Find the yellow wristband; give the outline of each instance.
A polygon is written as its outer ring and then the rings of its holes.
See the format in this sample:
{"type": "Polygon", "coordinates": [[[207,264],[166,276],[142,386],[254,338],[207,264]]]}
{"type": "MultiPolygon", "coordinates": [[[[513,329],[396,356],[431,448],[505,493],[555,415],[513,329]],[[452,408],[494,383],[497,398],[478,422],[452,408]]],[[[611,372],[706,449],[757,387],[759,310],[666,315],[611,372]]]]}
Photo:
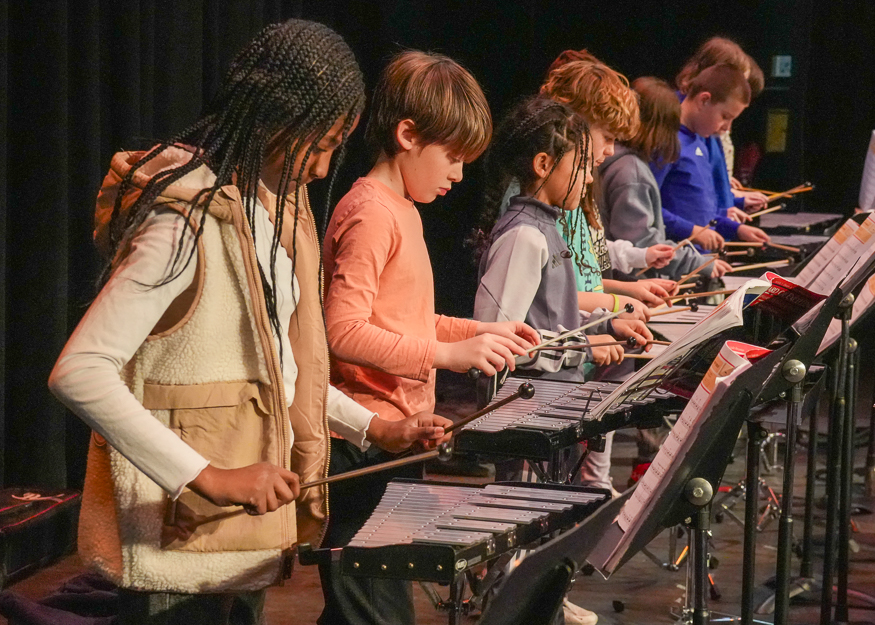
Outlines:
{"type": "Polygon", "coordinates": [[[620,302],[619,297],[615,294],[610,294],[613,298],[613,307],[612,312],[617,314],[620,310],[620,302]]]}

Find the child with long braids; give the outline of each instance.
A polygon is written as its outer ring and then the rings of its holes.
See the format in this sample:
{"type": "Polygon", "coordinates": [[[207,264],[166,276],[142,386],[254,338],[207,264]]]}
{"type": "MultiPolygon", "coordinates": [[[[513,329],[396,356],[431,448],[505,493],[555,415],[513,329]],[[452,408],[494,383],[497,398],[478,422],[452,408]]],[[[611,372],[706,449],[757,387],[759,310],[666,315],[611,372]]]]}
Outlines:
{"type": "MultiPolygon", "coordinates": [[[[585,51],[568,50],[560,54],[551,66],[539,94],[568,105],[588,123],[593,139],[595,165],[599,165],[613,153],[615,141],[633,137],[640,123],[637,96],[631,89],[626,78],[585,51]]],[[[593,250],[599,262],[598,273],[581,269],[578,276],[581,309],[591,310],[595,307],[631,303],[636,307],[636,318],[649,319],[648,306],[659,306],[675,285],[669,281],[653,280],[622,281],[613,279],[611,268],[614,263],[619,271],[628,274],[635,268],[651,265],[662,266],[672,258],[671,248],[660,244],[641,250],[622,240],[607,240],[594,194],[599,185],[598,174],[594,172],[594,180],[580,208],[588,228],[575,230],[573,239],[567,241],[572,249],[593,250]]]]}
{"type": "MultiPolygon", "coordinates": [[[[586,223],[572,223],[569,218],[583,213],[578,209],[592,180],[593,144],[587,123],[567,105],[540,96],[522,101],[508,115],[499,127],[488,155],[487,170],[486,214],[496,213],[503,193],[513,179],[519,182],[520,194],[510,198],[507,210],[480,242],[479,284],[475,300],[474,318],[483,321],[524,320],[546,336],[580,326],[583,318],[595,322],[609,311],[599,307],[590,314],[579,310],[575,265],[596,262],[592,256],[581,258],[577,250],[570,250],[566,242],[572,227],[586,227],[586,223]]],[[[530,362],[520,366],[548,378],[581,381],[585,378],[584,362],[592,362],[601,365],[623,361],[624,349],[618,345],[601,345],[615,342],[618,329],[623,328],[623,334],[643,341],[646,328],[641,320],[622,320],[614,318],[591,328],[585,337],[572,337],[565,342],[588,345],[581,349],[538,352],[530,362]]],[[[590,452],[581,467],[581,481],[586,484],[610,489],[610,439],[603,453],[590,452]]],[[[596,617],[592,612],[565,602],[566,621],[580,623],[596,623],[596,617]]],[[[519,462],[496,468],[511,479],[519,479],[519,462]]]]}
{"type": "Polygon", "coordinates": [[[306,183],[326,176],[335,150],[340,160],[346,139],[357,124],[365,99],[362,75],[350,49],[336,33],[318,23],[294,20],[266,27],[238,54],[203,116],[189,128],[145,152],[116,153],[98,198],[96,239],[110,260],[101,278],[102,288],[59,357],[49,383],[53,393],[93,428],[79,529],[79,552],[86,563],[120,586],[119,623],[261,623],[265,588],[287,576],[296,542],[320,542],[328,511],[325,488],[300,489],[300,484],[320,478],[327,472],[328,427],[364,448],[371,442],[398,451],[417,439],[442,439],[445,420],[427,412],[398,423],[385,421],[329,386],[326,345],[320,297],[320,265],[316,223],[307,200],[306,183]]]}
{"type": "MultiPolygon", "coordinates": [[[[559,230],[564,230],[569,238],[572,228],[586,227],[585,223],[571,220],[583,213],[577,209],[592,179],[592,139],[585,121],[565,105],[542,97],[534,97],[522,102],[511,111],[500,126],[489,152],[485,214],[497,212],[500,193],[515,179],[520,185],[520,194],[510,198],[508,208],[479,243],[479,284],[475,300],[475,318],[482,321],[524,320],[543,334],[579,327],[582,313],[578,306],[575,265],[594,263],[592,256],[581,258],[579,252],[570,250],[559,230]]],[[[615,319],[593,327],[586,340],[591,346],[581,351],[540,352],[526,367],[550,373],[547,377],[576,380],[583,380],[582,362],[605,364],[622,361],[623,349],[616,345],[599,347],[600,343],[615,342],[615,338],[609,334],[618,332],[644,342],[642,321],[615,319]]],[[[605,309],[600,307],[593,315],[602,315],[605,309]]]]}

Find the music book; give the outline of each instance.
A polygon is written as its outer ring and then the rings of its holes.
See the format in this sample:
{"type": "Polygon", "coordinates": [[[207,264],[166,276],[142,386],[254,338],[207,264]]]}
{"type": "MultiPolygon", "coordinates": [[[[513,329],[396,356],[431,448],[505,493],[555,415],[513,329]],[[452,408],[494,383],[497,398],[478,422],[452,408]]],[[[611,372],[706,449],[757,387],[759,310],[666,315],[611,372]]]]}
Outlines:
{"type": "Polygon", "coordinates": [[[735,341],[726,341],[711,365],[689,402],[672,429],[657,455],[616,518],[612,526],[587,559],[605,578],[609,577],[619,565],[644,521],[650,514],[654,504],[664,492],[673,476],[679,469],[685,456],[696,440],[701,427],[708,419],[721,417],[711,413],[736,377],[755,361],[768,354],[770,350],[735,341]]]}
{"type": "MultiPolygon", "coordinates": [[[[875,274],[867,280],[865,285],[854,301],[850,323],[853,327],[862,317],[870,311],[875,303],[875,274]]],[[[818,356],[822,353],[836,342],[841,334],[841,321],[838,319],[833,319],[829,326],[817,352],[818,356]]]]}
{"type": "Polygon", "coordinates": [[[825,283],[829,289],[828,280],[834,280],[831,286],[835,286],[844,275],[839,276],[843,269],[847,273],[847,259],[855,254],[862,254],[864,247],[871,237],[875,220],[870,219],[875,215],[875,212],[860,225],[853,218],[847,220],[803,268],[795,278],[799,284],[816,289],[825,283]],[[842,263],[845,267],[833,267],[834,262],[842,263]]]}
{"type": "Polygon", "coordinates": [[[625,381],[591,411],[591,418],[600,419],[611,405],[642,400],[655,389],[659,387],[686,398],[691,396],[722,342],[731,338],[752,341],[744,327],[754,325],[754,319],[745,324],[745,315],[758,314],[773,321],[774,328],[766,339],[765,344],[789,328],[801,315],[819,304],[826,296],[807,290],[791,280],[767,271],[761,279],[751,279],[673,342],[625,381]],[[739,329],[731,337],[727,333],[734,328],[739,329]]]}
{"type": "Polygon", "coordinates": [[[873,130],[865,160],[859,196],[859,208],[864,211],[875,210],[875,130],[873,130]]]}

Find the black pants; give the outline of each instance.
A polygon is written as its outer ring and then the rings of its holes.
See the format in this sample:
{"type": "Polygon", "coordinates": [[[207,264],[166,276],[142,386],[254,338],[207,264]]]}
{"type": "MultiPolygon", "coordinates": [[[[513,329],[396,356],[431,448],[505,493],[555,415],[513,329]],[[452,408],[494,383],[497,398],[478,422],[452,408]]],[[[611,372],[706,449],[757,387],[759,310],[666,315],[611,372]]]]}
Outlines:
{"type": "MultiPolygon", "coordinates": [[[[353,577],[341,575],[339,560],[320,566],[320,571],[325,607],[318,621],[318,625],[381,625],[389,623],[396,625],[414,625],[415,618],[411,583],[403,580],[353,577]]],[[[384,493],[388,482],[395,477],[422,478],[422,465],[409,465],[392,470],[332,484],[329,490],[329,520],[327,532],[322,547],[336,548],[345,546],[370,517],[384,493]]],[[[365,453],[345,440],[332,438],[329,474],[333,475],[392,460],[393,456],[372,446],[365,453]]]]}
{"type": "Polygon", "coordinates": [[[142,592],[119,589],[119,625],[260,625],[264,623],[263,612],[265,597],[265,590],[250,592],[214,594],[184,594],[153,592],[142,592]]]}

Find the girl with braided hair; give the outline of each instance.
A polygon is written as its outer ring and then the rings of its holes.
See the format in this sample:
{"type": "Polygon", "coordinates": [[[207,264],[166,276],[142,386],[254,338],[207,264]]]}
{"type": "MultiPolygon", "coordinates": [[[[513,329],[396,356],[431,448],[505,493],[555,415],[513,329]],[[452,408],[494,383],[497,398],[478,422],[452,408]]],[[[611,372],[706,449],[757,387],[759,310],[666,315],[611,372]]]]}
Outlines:
{"type": "MultiPolygon", "coordinates": [[[[579,209],[592,179],[594,147],[588,124],[566,104],[538,96],[519,103],[500,125],[487,158],[486,215],[498,213],[505,189],[516,180],[521,193],[510,198],[507,210],[484,237],[480,248],[479,283],[475,299],[474,317],[480,321],[523,320],[548,338],[587,321],[596,321],[607,314],[606,308],[597,308],[590,314],[579,309],[576,271],[598,272],[598,263],[590,245],[570,251],[566,241],[574,230],[588,227],[579,209]]],[[[529,370],[530,375],[562,380],[583,381],[591,363],[602,365],[623,361],[624,348],[614,343],[618,336],[635,336],[638,341],[646,340],[644,323],[639,320],[621,320],[614,318],[587,329],[587,335],[571,337],[564,343],[584,346],[577,349],[538,351],[529,362],[516,365],[529,370]]],[[[590,452],[582,464],[580,481],[589,485],[610,489],[610,440],[608,436],[604,453],[590,452]]],[[[565,623],[596,623],[595,613],[565,601],[564,610],[565,623]]],[[[527,473],[522,462],[510,461],[496,467],[496,479],[518,479],[527,473]]],[[[579,449],[573,447],[565,460],[570,467],[578,460],[579,449]]]]}
{"type": "Polygon", "coordinates": [[[184,131],[146,151],[116,153],[98,198],[96,240],[110,259],[101,279],[101,290],[61,354],[49,382],[52,392],[93,428],[79,529],[79,551],[85,561],[120,587],[120,623],[260,623],[265,588],[289,575],[294,544],[321,541],[328,512],[326,488],[299,489],[299,482],[310,482],[326,474],[328,427],[365,449],[372,441],[395,452],[418,440],[442,439],[445,420],[426,412],[394,424],[383,420],[328,385],[328,358],[321,306],[319,244],[316,222],[307,200],[306,183],[326,177],[333,153],[341,160],[345,141],[356,126],[365,101],[362,74],[350,49],[336,33],[317,23],[292,20],[265,28],[239,53],[201,119],[184,131]]]}
{"type": "MultiPolygon", "coordinates": [[[[475,300],[474,317],[480,321],[523,320],[543,333],[579,327],[581,313],[575,277],[575,269],[599,266],[591,249],[570,251],[559,229],[567,233],[586,226],[578,209],[592,178],[593,158],[592,139],[585,121],[564,104],[535,96],[517,105],[500,126],[489,152],[487,168],[486,214],[495,214],[500,207],[501,193],[514,180],[519,182],[520,194],[511,198],[507,209],[481,243],[479,269],[480,280],[475,300]]],[[[527,366],[559,379],[583,379],[582,362],[602,365],[623,361],[623,348],[616,345],[599,347],[600,343],[616,341],[609,333],[624,332],[642,342],[646,340],[639,332],[644,329],[642,321],[615,321],[594,327],[585,341],[591,346],[582,351],[575,350],[539,352],[527,366]]],[[[603,308],[591,313],[597,316],[605,313],[603,308]]]]}

